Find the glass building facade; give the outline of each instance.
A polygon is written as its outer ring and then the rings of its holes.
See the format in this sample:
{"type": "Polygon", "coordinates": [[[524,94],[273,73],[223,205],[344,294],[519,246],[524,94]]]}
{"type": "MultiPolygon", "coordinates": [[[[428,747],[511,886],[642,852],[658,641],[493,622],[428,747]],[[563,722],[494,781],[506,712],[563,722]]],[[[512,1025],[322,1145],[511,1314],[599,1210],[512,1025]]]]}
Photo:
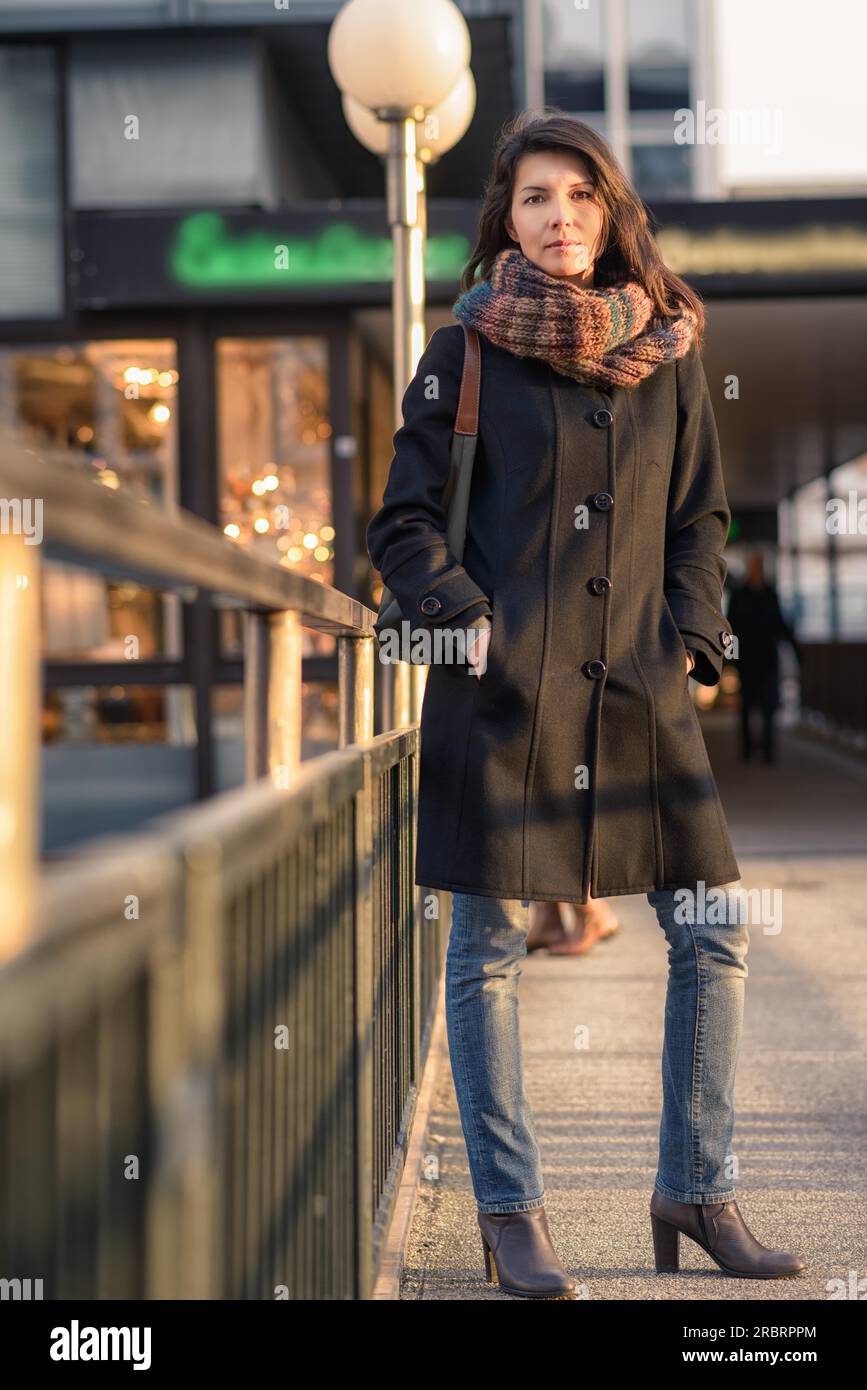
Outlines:
{"type": "Polygon", "coordinates": [[[685,0],[654,0],[652,6],[640,0],[609,0],[605,3],[576,5],[573,0],[542,0],[544,80],[545,100],[588,122],[615,145],[621,120],[626,138],[618,151],[642,197],[687,198],[694,192],[694,146],[678,144],[674,139],[674,112],[690,106],[697,58],[703,39],[696,21],[696,6],[685,0]],[[615,116],[614,105],[623,107],[615,116]]]}

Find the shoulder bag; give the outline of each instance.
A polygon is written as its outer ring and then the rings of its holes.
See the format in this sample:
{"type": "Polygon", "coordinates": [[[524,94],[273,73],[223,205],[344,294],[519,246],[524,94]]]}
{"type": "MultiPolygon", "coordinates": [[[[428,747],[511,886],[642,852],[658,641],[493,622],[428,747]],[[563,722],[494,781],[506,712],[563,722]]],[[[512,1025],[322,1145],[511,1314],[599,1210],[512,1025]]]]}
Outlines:
{"type": "MultiPolygon", "coordinates": [[[[480,388],[481,350],[477,331],[464,323],[465,349],[462,378],[452,442],[450,475],[443,495],[443,503],[447,510],[447,537],[449,546],[459,564],[463,557],[466,535],[469,500],[477,438],[480,388]]],[[[379,639],[392,630],[400,636],[404,617],[396,599],[386,586],[382,593],[374,629],[379,639]]]]}

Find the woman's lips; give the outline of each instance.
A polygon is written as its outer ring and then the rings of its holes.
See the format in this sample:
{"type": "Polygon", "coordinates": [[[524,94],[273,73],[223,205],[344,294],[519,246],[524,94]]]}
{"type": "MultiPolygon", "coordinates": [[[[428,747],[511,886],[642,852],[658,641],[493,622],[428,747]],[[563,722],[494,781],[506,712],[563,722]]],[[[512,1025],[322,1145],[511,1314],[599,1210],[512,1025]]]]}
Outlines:
{"type": "Polygon", "coordinates": [[[557,255],[574,259],[580,268],[586,268],[589,261],[589,254],[586,245],[582,243],[569,242],[571,243],[550,244],[546,249],[557,255]]]}

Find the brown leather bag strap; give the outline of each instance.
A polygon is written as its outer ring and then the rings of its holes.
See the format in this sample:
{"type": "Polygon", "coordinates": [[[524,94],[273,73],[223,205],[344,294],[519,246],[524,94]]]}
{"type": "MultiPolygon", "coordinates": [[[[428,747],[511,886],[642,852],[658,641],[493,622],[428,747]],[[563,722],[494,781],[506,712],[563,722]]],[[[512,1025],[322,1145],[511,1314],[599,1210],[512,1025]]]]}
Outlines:
{"type": "Polygon", "coordinates": [[[478,431],[478,422],[480,391],[481,351],[478,332],[473,328],[463,323],[465,339],[465,352],[461,387],[454,429],[455,433],[465,435],[476,435],[478,431]]]}

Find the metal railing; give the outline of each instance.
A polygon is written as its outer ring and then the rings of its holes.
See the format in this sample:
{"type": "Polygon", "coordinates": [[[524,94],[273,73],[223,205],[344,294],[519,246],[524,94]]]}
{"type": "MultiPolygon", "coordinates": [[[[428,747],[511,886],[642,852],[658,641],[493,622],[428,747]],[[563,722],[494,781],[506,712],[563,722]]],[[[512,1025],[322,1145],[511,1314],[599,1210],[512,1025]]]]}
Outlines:
{"type": "Polygon", "coordinates": [[[800,674],[802,711],[805,718],[819,720],[846,735],[867,735],[867,643],[860,641],[830,643],[800,642],[801,663],[800,674]]]}
{"type": "Polygon", "coordinates": [[[405,1156],[446,934],[442,911],[428,921],[413,880],[419,726],[410,720],[420,668],[380,667],[385,716],[398,726],[373,737],[374,613],[342,593],[244,553],[198,518],[130,500],[20,453],[0,453],[0,497],[40,499],[49,550],[191,595],[198,589],[246,611],[245,786],[151,822],[137,835],[101,837],[43,870],[20,856],[35,840],[38,719],[33,679],[41,549],[10,533],[0,535],[0,610],[7,620],[0,690],[0,752],[4,761],[0,881],[15,849],[17,870],[1,891],[7,924],[0,978],[0,1278],[16,1293],[39,1278],[46,1298],[370,1298],[405,1156]],[[300,761],[301,626],[337,634],[341,747],[314,759],[300,761]]]}

